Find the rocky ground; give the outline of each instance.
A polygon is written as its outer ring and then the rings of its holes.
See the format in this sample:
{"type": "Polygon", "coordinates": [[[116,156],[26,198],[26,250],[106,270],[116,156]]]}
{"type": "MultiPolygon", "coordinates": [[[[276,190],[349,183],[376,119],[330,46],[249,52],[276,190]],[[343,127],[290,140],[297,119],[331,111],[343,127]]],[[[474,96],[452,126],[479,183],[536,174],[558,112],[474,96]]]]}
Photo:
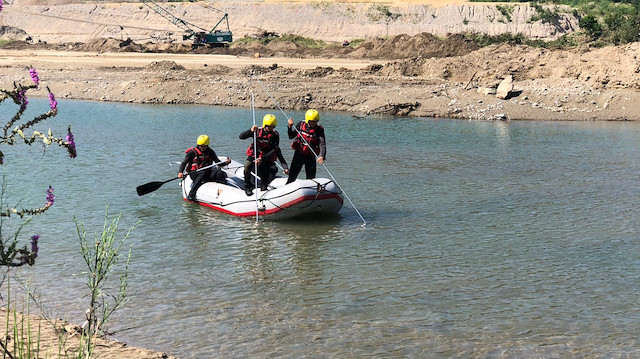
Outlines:
{"type": "Polygon", "coordinates": [[[99,43],[64,45],[65,50],[47,57],[37,45],[15,43],[5,46],[5,55],[0,57],[0,83],[6,86],[19,77],[27,77],[26,66],[36,66],[58,98],[65,98],[142,103],[185,104],[201,104],[249,107],[250,92],[255,91],[257,107],[274,108],[274,103],[265,91],[257,91],[249,85],[251,76],[256,76],[283,109],[304,109],[310,107],[326,110],[345,111],[357,116],[381,114],[440,117],[476,120],[639,120],[640,111],[635,104],[640,103],[640,43],[595,49],[547,50],[523,46],[497,45],[481,48],[459,35],[441,40],[425,33],[413,36],[401,35],[385,40],[371,40],[354,51],[338,47],[322,51],[317,49],[306,51],[291,44],[281,43],[265,46],[257,45],[216,51],[226,53],[218,56],[182,51],[175,46],[168,51],[184,54],[150,53],[138,44],[122,45],[118,40],[95,40],[99,43]],[[507,99],[498,99],[492,91],[506,76],[513,76],[513,90],[507,99]],[[135,46],[139,52],[119,52],[135,46]],[[292,53],[296,54],[295,62],[285,56],[292,53]]]}

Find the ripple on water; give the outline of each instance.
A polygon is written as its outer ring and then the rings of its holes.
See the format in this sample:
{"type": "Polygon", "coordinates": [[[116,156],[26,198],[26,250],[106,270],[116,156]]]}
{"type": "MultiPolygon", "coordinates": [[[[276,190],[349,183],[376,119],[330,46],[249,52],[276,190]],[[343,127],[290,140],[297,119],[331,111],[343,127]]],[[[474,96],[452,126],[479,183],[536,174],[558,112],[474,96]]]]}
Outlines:
{"type": "MultiPolygon", "coordinates": [[[[120,340],[187,358],[298,357],[479,357],[504,358],[640,356],[635,333],[640,332],[637,304],[640,273],[638,250],[640,188],[637,183],[640,125],[631,123],[482,123],[420,119],[372,118],[367,126],[345,114],[328,113],[323,117],[330,150],[327,164],[367,222],[367,227],[348,201],[337,216],[275,222],[236,218],[182,201],[176,181],[140,198],[134,187],[147,182],[173,178],[186,146],[202,131],[211,133],[217,153],[242,160],[247,145],[236,136],[248,127],[251,113],[245,110],[194,106],[147,106],[60,101],[69,111],[55,120],[72,123],[79,148],[79,158],[71,162],[52,151],[34,151],[22,162],[7,161],[8,203],[17,203],[22,196],[42,198],[49,183],[57,190],[56,206],[29,224],[29,231],[42,234],[39,264],[21,272],[69,318],[81,323],[84,310],[84,285],[73,216],[85,222],[90,234],[102,228],[106,203],[113,214],[122,213],[121,227],[124,231],[140,220],[128,243],[134,244],[129,283],[135,299],[112,319],[120,340]],[[21,175],[37,166],[35,176],[21,175]]],[[[286,159],[292,158],[289,146],[282,146],[286,159]]]]}

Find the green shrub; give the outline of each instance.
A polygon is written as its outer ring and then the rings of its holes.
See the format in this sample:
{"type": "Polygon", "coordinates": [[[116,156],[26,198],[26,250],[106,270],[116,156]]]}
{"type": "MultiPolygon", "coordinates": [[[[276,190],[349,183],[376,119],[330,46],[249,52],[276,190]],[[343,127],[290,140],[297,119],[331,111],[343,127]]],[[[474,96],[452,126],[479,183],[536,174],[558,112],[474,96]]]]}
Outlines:
{"type": "Polygon", "coordinates": [[[532,40],[527,38],[521,33],[516,34],[506,33],[493,36],[492,35],[480,34],[475,33],[473,34],[465,34],[465,36],[473,41],[481,47],[485,47],[490,45],[507,43],[513,45],[525,45],[540,48],[564,48],[576,46],[579,44],[579,40],[575,36],[567,35],[561,37],[554,41],[532,40]]]}
{"type": "Polygon", "coordinates": [[[134,225],[121,239],[117,240],[116,235],[121,215],[110,219],[107,206],[102,233],[94,235],[92,240],[87,239],[84,223],[74,218],[77,230],[81,253],[87,267],[87,285],[89,289],[90,296],[85,325],[84,325],[78,354],[78,358],[91,358],[95,347],[95,338],[103,336],[105,332],[105,326],[111,314],[129,302],[130,298],[127,292],[129,268],[129,264],[131,256],[131,247],[130,245],[123,272],[120,276],[117,294],[107,294],[104,289],[113,270],[120,258],[120,249],[136,225],[134,225]]]}
{"type": "Polygon", "coordinates": [[[598,21],[595,16],[590,14],[580,19],[579,25],[582,30],[593,40],[597,39],[601,37],[603,33],[603,28],[598,21]]]}
{"type": "Polygon", "coordinates": [[[234,46],[240,46],[247,45],[254,42],[258,42],[265,46],[272,42],[283,42],[292,43],[299,47],[310,48],[325,48],[330,45],[321,40],[317,40],[310,38],[303,37],[298,35],[290,34],[278,35],[274,33],[266,33],[259,37],[244,36],[243,38],[234,40],[234,46]]]}
{"type": "MultiPolygon", "coordinates": [[[[575,8],[571,12],[573,16],[580,19],[580,27],[590,39],[590,45],[598,47],[610,44],[621,44],[640,41],[640,0],[617,0],[613,1],[605,0],[556,0],[551,3],[556,5],[553,9],[543,7],[544,2],[530,1],[530,5],[536,10],[536,14],[530,18],[529,22],[541,21],[559,27],[562,14],[557,5],[567,5],[575,8]]],[[[568,44],[572,44],[580,41],[575,37],[568,36],[565,40],[548,42],[543,46],[572,46],[572,45],[561,45],[564,41],[568,44]]],[[[510,21],[509,6],[499,4],[495,7],[510,21]]],[[[482,43],[500,41],[500,38],[480,39],[482,43]]],[[[469,0],[473,1],[518,2],[510,0],[469,0]]],[[[515,40],[506,36],[501,39],[511,43],[515,40]]],[[[499,18],[498,22],[505,22],[499,18]]]]}
{"type": "Polygon", "coordinates": [[[368,9],[367,16],[371,21],[375,21],[386,20],[384,21],[394,20],[402,16],[400,14],[391,12],[390,8],[386,5],[379,4],[368,9]]]}
{"type": "Polygon", "coordinates": [[[354,39],[349,41],[349,47],[356,49],[362,45],[366,40],[364,39],[354,39]]]}
{"type": "Polygon", "coordinates": [[[633,42],[640,40],[640,32],[639,28],[640,24],[640,18],[638,15],[638,11],[636,8],[630,9],[623,7],[617,7],[616,10],[605,16],[603,20],[608,31],[606,35],[611,42],[615,44],[621,44],[633,42]]]}
{"type": "Polygon", "coordinates": [[[465,36],[470,39],[477,43],[480,47],[484,47],[495,44],[507,43],[517,45],[524,44],[527,40],[523,34],[519,33],[514,35],[514,34],[508,32],[503,34],[495,35],[489,35],[482,33],[466,34],[465,36]]]}
{"type": "Polygon", "coordinates": [[[512,21],[511,14],[513,13],[514,9],[514,7],[513,6],[509,6],[503,5],[498,4],[497,6],[496,4],[496,9],[504,16],[508,23],[512,21]]]}
{"type": "Polygon", "coordinates": [[[310,38],[303,37],[298,35],[290,34],[285,34],[273,40],[274,41],[289,42],[295,44],[300,47],[309,48],[325,48],[328,46],[327,43],[321,40],[317,40],[310,38]]]}
{"type": "Polygon", "coordinates": [[[553,10],[549,9],[550,8],[545,8],[541,5],[537,3],[533,3],[532,6],[536,10],[536,14],[529,19],[530,23],[531,22],[541,21],[542,23],[553,24],[558,24],[561,17],[560,13],[556,5],[553,10]]]}

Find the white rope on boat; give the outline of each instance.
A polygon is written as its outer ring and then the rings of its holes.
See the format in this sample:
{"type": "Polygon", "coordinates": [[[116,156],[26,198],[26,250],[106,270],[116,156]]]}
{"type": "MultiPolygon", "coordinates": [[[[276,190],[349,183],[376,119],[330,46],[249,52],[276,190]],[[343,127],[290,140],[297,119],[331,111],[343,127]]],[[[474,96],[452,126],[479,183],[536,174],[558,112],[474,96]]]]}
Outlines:
{"type": "MultiPolygon", "coordinates": [[[[367,223],[355,205],[345,191],[326,166],[322,162],[322,166],[331,178],[340,189],[345,197],[351,205],[363,222],[363,226],[366,226],[367,223]]],[[[284,115],[287,120],[290,117],[285,113],[281,107],[278,102],[265,87],[257,76],[252,74],[250,78],[255,78],[263,90],[273,101],[280,112],[284,115]]],[[[305,140],[303,136],[299,136],[305,143],[312,152],[317,160],[319,154],[316,154],[309,143],[305,140]]],[[[293,127],[299,135],[301,135],[294,123],[293,127]]],[[[254,105],[253,92],[252,90],[252,106],[254,105]]],[[[254,123],[255,121],[255,114],[254,116],[254,123]]]]}

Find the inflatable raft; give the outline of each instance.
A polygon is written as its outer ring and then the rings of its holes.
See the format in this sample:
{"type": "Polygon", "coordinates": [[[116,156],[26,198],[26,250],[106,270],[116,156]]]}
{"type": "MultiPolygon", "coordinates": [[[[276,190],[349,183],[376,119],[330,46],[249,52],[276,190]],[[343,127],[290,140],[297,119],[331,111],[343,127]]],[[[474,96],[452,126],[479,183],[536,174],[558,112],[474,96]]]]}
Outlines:
{"type": "MultiPolygon", "coordinates": [[[[273,180],[266,191],[260,190],[258,181],[258,187],[251,196],[247,196],[244,190],[244,169],[243,164],[232,160],[230,164],[221,168],[227,173],[227,184],[208,182],[203,184],[196,193],[196,201],[201,205],[236,216],[245,217],[258,216],[274,220],[287,219],[304,216],[336,213],[343,207],[343,197],[342,192],[335,182],[328,178],[299,179],[286,185],[287,178],[278,177],[273,180]]],[[[190,176],[186,176],[180,184],[183,198],[185,201],[192,183],[190,176]]],[[[227,158],[220,156],[221,161],[227,158]]]]}

